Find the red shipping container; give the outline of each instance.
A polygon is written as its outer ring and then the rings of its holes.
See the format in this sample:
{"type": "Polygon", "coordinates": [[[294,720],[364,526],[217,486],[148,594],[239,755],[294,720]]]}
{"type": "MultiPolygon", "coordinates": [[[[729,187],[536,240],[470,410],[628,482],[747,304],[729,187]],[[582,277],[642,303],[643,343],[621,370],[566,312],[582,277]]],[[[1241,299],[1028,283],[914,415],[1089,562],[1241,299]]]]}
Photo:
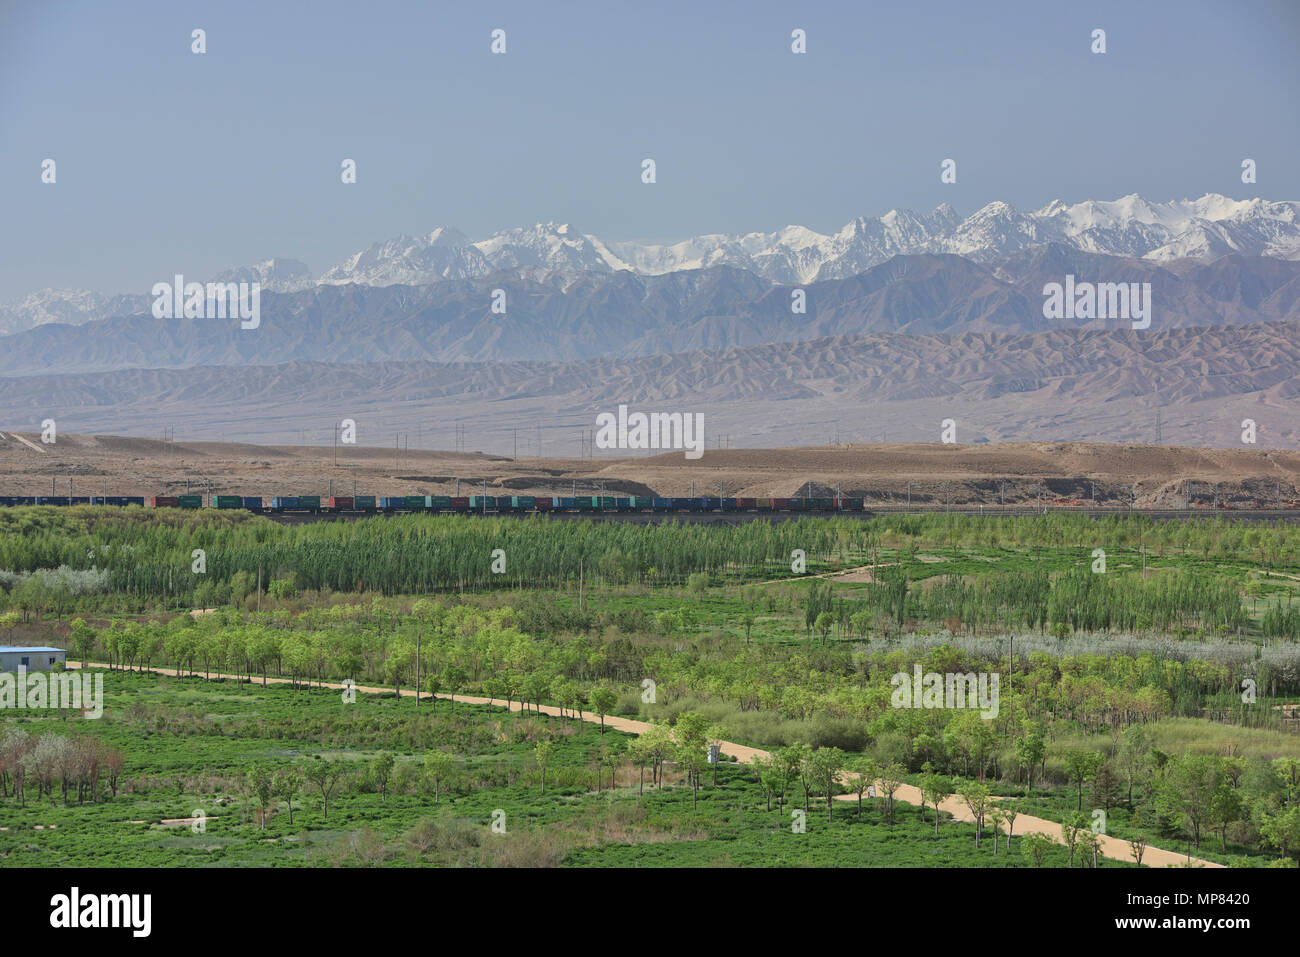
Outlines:
{"type": "Polygon", "coordinates": [[[450,508],[469,508],[469,497],[450,497],[450,508]]]}
{"type": "Polygon", "coordinates": [[[757,500],[754,498],[738,498],[736,501],[738,509],[748,509],[757,507],[757,500]]]}
{"type": "Polygon", "coordinates": [[[179,507],[179,498],[174,496],[156,496],[150,498],[150,507],[179,507]]]}
{"type": "Polygon", "coordinates": [[[328,508],[336,510],[353,510],[354,504],[354,497],[332,497],[328,499],[328,508]]]}
{"type": "Polygon", "coordinates": [[[789,509],[790,507],[791,499],[787,498],[771,498],[771,509],[776,510],[789,509]]]}
{"type": "Polygon", "coordinates": [[[537,496],[535,499],[535,508],[538,510],[550,510],[554,508],[553,496],[537,496]]]}

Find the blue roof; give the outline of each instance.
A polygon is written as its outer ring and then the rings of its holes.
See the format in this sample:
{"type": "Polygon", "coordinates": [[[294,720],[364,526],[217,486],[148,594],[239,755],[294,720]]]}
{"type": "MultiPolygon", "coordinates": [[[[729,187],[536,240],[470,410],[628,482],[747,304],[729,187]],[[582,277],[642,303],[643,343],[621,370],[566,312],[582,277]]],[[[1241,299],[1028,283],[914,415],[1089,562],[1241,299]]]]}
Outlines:
{"type": "Polygon", "coordinates": [[[65,652],[66,649],[47,647],[6,646],[0,646],[0,653],[37,652],[65,652]]]}

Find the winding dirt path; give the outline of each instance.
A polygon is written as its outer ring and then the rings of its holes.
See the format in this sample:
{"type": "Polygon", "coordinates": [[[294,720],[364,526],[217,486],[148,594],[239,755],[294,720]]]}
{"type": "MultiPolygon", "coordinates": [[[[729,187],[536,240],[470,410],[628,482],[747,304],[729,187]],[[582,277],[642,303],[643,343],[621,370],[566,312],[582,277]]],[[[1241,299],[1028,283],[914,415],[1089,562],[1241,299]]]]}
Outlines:
{"type": "MultiPolygon", "coordinates": [[[[1223,865],[1148,845],[1143,856],[1143,864],[1154,867],[1179,867],[1188,865],[1220,869],[1223,865]]],[[[1063,845],[1060,823],[1019,813],[1014,822],[1015,834],[1040,833],[1063,845]]],[[[731,742],[722,742],[721,749],[724,754],[736,757],[739,764],[752,764],[756,759],[771,757],[770,751],[731,742]]],[[[522,702],[475,696],[438,694],[438,699],[506,708],[514,713],[523,710],[522,702]]],[[[1101,853],[1108,858],[1129,862],[1133,860],[1127,841],[1101,834],[1101,853]]],[[[627,733],[642,735],[652,728],[651,723],[619,716],[608,715],[604,719],[605,726],[627,733]]],[[[958,821],[973,822],[974,817],[959,798],[953,797],[941,804],[941,809],[958,821]]],[[[920,788],[903,783],[895,793],[895,799],[918,806],[923,803],[920,788]]],[[[356,685],[355,691],[373,694],[393,694],[394,688],[356,685]]],[[[167,676],[180,677],[176,669],[152,667],[143,669],[167,676]]],[[[581,711],[578,715],[582,721],[599,724],[601,719],[594,713],[581,711]]],[[[561,717],[561,708],[544,704],[540,709],[543,714],[561,717]]],[[[324,682],[312,686],[343,690],[343,684],[336,682],[324,682]]],[[[290,684],[290,678],[267,677],[266,684],[290,684]]],[[[242,680],[245,676],[213,672],[212,677],[242,680]]],[[[401,688],[401,696],[415,696],[415,690],[401,688]]],[[[838,800],[856,800],[856,795],[839,795],[838,800]]],[[[79,669],[80,663],[69,661],[66,667],[79,669]]],[[[855,780],[856,776],[845,775],[843,781],[855,780]]],[[[103,668],[107,666],[92,663],[91,667],[103,668]]],[[[421,693],[420,700],[426,700],[429,695],[421,693]]]]}

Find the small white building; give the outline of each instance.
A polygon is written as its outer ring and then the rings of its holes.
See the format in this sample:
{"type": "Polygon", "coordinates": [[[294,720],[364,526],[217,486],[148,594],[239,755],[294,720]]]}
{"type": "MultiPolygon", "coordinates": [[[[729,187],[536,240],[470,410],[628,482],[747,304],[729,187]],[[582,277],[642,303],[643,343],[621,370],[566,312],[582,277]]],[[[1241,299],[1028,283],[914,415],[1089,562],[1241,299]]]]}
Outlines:
{"type": "Polygon", "coordinates": [[[0,672],[17,672],[20,666],[29,672],[53,670],[56,664],[66,665],[66,650],[52,647],[38,647],[6,646],[0,645],[0,672]]]}

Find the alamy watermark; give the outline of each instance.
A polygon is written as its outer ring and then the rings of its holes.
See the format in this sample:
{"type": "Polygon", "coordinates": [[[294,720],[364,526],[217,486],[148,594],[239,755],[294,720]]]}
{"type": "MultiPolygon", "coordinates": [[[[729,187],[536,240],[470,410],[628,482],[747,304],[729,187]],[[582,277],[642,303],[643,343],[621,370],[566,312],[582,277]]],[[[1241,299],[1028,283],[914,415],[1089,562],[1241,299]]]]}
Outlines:
{"type": "Polygon", "coordinates": [[[0,711],[15,709],[75,709],[84,712],[84,718],[99,719],[103,713],[103,674],[99,672],[61,672],[49,673],[41,671],[30,673],[20,664],[16,673],[8,672],[0,673],[0,711]]]}
{"type": "Polygon", "coordinates": [[[978,710],[985,719],[995,719],[999,713],[1000,677],[999,673],[953,673],[923,672],[919,663],[911,676],[901,671],[890,678],[894,690],[891,695],[891,705],[895,708],[958,709],[978,710]]]}
{"type": "Polygon", "coordinates": [[[152,315],[158,319],[215,319],[240,318],[240,329],[250,330],[260,327],[260,282],[186,283],[182,275],[176,274],[172,283],[164,282],[155,283],[150,292],[153,297],[152,315]]]}
{"type": "Polygon", "coordinates": [[[1151,283],[1107,283],[1077,282],[1072,274],[1065,276],[1065,283],[1047,283],[1043,288],[1044,301],[1043,314],[1046,319],[1119,319],[1132,321],[1132,328],[1136,330],[1149,328],[1151,321],[1151,283]]]}
{"type": "Polygon", "coordinates": [[[619,405],[617,415],[608,412],[597,414],[595,446],[601,449],[686,449],[685,458],[700,459],[705,448],[703,413],[628,413],[626,405],[619,405]]]}

